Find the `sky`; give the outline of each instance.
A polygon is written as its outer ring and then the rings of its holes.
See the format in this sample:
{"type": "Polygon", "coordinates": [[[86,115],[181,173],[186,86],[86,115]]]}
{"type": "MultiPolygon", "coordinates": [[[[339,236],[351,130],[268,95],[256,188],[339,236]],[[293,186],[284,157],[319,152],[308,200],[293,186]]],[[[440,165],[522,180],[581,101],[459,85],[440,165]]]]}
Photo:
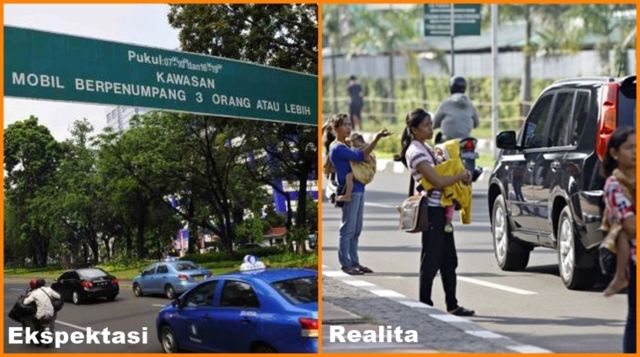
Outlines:
{"type": "MultiPolygon", "coordinates": [[[[58,5],[36,4],[12,4],[4,6],[4,24],[9,25],[88,37],[172,50],[179,49],[178,30],[171,28],[167,19],[169,5],[153,4],[149,5],[143,4],[100,4],[84,5],[68,4],[58,5]]],[[[55,139],[61,141],[70,138],[69,129],[74,120],[87,118],[94,127],[96,134],[106,126],[106,114],[114,108],[113,106],[74,103],[68,102],[10,98],[4,97],[4,129],[12,123],[33,115],[39,118],[39,123],[49,128],[55,139]]]]}

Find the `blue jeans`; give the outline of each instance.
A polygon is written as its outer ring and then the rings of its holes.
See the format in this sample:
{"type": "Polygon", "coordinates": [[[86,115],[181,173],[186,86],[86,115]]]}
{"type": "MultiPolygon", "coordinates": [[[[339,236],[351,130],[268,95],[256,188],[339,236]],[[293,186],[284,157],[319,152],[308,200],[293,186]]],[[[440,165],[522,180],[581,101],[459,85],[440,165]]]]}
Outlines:
{"type": "Polygon", "coordinates": [[[356,267],[359,266],[358,249],[358,240],[362,230],[363,222],[364,200],[364,192],[352,192],[351,202],[346,202],[342,208],[342,214],[341,225],[339,230],[338,255],[340,264],[342,268],[356,267]]]}
{"type": "Polygon", "coordinates": [[[630,265],[630,274],[629,285],[627,290],[628,298],[628,313],[623,342],[623,353],[636,353],[636,265],[632,262],[630,265]]]}

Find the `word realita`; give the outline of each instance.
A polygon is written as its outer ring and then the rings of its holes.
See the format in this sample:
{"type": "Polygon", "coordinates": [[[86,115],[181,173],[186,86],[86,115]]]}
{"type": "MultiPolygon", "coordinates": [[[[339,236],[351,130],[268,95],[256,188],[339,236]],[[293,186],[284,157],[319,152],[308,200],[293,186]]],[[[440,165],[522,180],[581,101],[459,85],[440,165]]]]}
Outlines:
{"type": "Polygon", "coordinates": [[[333,343],[337,342],[344,343],[357,343],[361,342],[366,343],[418,343],[418,335],[416,330],[404,330],[400,327],[384,326],[379,326],[377,330],[365,330],[361,331],[355,330],[350,330],[347,332],[344,326],[336,326],[332,325],[330,328],[330,342],[333,343]]]}

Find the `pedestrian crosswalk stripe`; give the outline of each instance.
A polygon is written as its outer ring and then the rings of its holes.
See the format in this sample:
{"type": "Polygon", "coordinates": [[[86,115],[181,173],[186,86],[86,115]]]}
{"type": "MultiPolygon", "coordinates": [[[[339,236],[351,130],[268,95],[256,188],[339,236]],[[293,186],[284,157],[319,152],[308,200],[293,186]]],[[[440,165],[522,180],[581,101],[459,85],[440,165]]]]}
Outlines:
{"type": "Polygon", "coordinates": [[[345,280],[344,282],[350,285],[358,287],[375,287],[376,285],[366,281],[362,280],[345,280]]]}
{"type": "Polygon", "coordinates": [[[464,332],[466,333],[477,337],[488,339],[491,339],[506,338],[505,336],[486,330],[468,330],[464,332]]]}
{"type": "Polygon", "coordinates": [[[457,278],[459,281],[463,281],[474,284],[488,287],[509,292],[522,295],[534,295],[538,293],[536,292],[530,291],[522,289],[510,287],[505,285],[488,282],[481,280],[473,278],[465,277],[458,275],[457,278]]]}
{"type": "Polygon", "coordinates": [[[376,295],[383,297],[394,298],[406,298],[406,296],[394,291],[386,289],[372,289],[369,291],[376,295]]]}

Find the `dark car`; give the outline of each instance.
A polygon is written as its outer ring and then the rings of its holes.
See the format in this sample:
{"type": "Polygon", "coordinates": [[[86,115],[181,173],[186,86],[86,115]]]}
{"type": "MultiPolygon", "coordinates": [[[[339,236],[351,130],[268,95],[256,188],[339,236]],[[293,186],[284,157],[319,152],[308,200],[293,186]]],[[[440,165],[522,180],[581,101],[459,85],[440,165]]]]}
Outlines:
{"type": "Polygon", "coordinates": [[[504,270],[521,270],[527,266],[531,250],[535,247],[545,247],[557,250],[560,275],[564,284],[571,289],[591,287],[598,277],[596,248],[604,237],[600,227],[603,207],[602,192],[605,180],[600,174],[601,161],[610,135],[619,126],[635,126],[636,108],[636,75],[621,79],[605,78],[583,78],[558,81],[543,91],[528,115],[521,131],[517,134],[513,131],[501,132],[496,139],[497,148],[502,149],[490,178],[488,195],[495,254],[499,266],[504,270]]]}
{"type": "Polygon", "coordinates": [[[160,311],[156,321],[159,340],[164,352],[178,352],[182,350],[201,352],[273,352],[296,353],[317,353],[318,345],[318,306],[317,271],[306,269],[262,269],[221,275],[203,282],[186,292],[171,304],[160,311]]]}
{"type": "Polygon", "coordinates": [[[114,301],[119,292],[119,283],[115,276],[109,274],[103,270],[98,268],[84,268],[64,272],[51,286],[54,290],[61,294],[62,298],[66,300],[70,300],[75,304],[80,304],[89,299],[96,298],[105,298],[110,301],[114,301]]]}

